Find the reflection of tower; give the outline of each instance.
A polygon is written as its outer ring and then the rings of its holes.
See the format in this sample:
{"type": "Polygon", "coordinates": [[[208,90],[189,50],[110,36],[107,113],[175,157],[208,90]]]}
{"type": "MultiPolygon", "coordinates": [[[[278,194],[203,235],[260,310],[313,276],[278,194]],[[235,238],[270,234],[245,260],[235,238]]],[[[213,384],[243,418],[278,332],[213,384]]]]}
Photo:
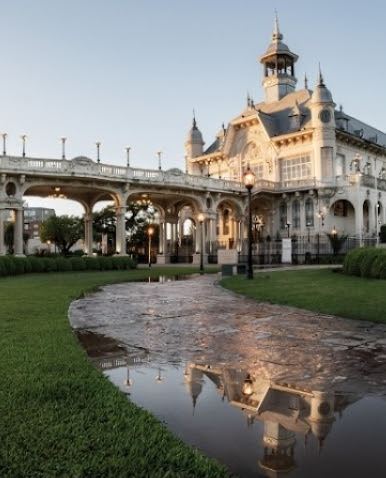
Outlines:
{"type": "Polygon", "coordinates": [[[203,387],[203,372],[195,367],[194,363],[190,363],[186,365],[185,372],[185,376],[184,380],[186,385],[187,393],[191,396],[193,405],[193,413],[197,402],[197,399],[201,392],[203,387]]]}
{"type": "Polygon", "coordinates": [[[311,407],[310,414],[307,420],[310,424],[312,432],[318,443],[318,454],[320,454],[322,449],[323,443],[326,437],[330,431],[334,420],[334,393],[330,392],[321,392],[313,391],[314,396],[311,400],[311,407]]]}
{"type": "Polygon", "coordinates": [[[289,430],[288,430],[279,423],[267,420],[264,424],[264,436],[263,440],[264,448],[264,456],[259,462],[260,467],[264,470],[266,476],[274,477],[290,471],[295,468],[296,464],[294,456],[294,450],[296,441],[294,432],[289,430]]]}

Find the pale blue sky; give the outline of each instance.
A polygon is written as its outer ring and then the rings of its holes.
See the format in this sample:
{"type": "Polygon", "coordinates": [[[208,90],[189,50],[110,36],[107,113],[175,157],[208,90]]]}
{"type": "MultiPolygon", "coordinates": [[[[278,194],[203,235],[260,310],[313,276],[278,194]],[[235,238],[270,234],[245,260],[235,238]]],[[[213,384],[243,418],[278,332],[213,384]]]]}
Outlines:
{"type": "MultiPolygon", "coordinates": [[[[7,153],[21,155],[21,134],[28,134],[27,156],[60,158],[61,152],[60,136],[68,137],[66,151],[68,158],[83,155],[96,158],[95,141],[100,140],[102,162],[124,165],[126,161],[125,146],[132,146],[131,161],[133,167],[158,168],[156,151],[163,150],[163,168],[179,167],[184,170],[184,140],[191,125],[193,109],[208,147],[222,123],[226,124],[245,108],[247,91],[258,102],[263,100],[262,68],[257,60],[270,43],[276,8],[284,41],[299,58],[295,68],[299,87],[303,86],[304,72],[308,75],[310,89],[314,87],[320,62],[325,81],[337,105],[342,104],[346,112],[386,132],[385,91],[386,0],[330,0],[279,0],[273,1],[242,0],[0,0],[0,133],[8,132],[7,153]]],[[[30,205],[38,205],[41,200],[33,200],[30,205]]]]}

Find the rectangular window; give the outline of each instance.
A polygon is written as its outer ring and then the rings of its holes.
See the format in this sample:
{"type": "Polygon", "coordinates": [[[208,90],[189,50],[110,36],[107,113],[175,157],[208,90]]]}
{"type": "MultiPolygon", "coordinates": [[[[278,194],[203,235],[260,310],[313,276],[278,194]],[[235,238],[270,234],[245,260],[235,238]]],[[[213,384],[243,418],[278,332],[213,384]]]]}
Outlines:
{"type": "Polygon", "coordinates": [[[321,161],[322,179],[325,178],[331,178],[332,176],[332,164],[333,148],[331,147],[322,147],[321,150],[321,161]]]}
{"type": "Polygon", "coordinates": [[[311,161],[309,155],[296,158],[288,159],[282,159],[281,164],[282,181],[288,181],[302,179],[311,178],[311,161]]]}
{"type": "Polygon", "coordinates": [[[341,154],[337,154],[336,156],[335,175],[341,177],[343,177],[345,174],[345,156],[341,154]]]}
{"type": "Polygon", "coordinates": [[[260,162],[258,163],[252,167],[253,172],[255,173],[256,179],[263,179],[264,173],[264,163],[262,162],[260,162]]]}

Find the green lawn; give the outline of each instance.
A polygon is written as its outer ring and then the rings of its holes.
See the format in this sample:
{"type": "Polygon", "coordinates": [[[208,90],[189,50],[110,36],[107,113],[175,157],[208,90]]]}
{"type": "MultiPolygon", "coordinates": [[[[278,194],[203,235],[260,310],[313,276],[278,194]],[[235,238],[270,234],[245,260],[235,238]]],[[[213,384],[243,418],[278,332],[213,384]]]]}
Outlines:
{"type": "Polygon", "coordinates": [[[67,273],[33,274],[0,279],[0,358],[1,362],[0,385],[0,476],[14,478],[88,477],[93,478],[156,477],[222,477],[229,476],[221,466],[181,443],[149,413],[136,407],[92,365],[76,340],[68,322],[67,313],[70,302],[84,291],[94,289],[102,284],[122,282],[160,274],[181,274],[186,271],[181,268],[155,268],[150,270],[67,273]]]}
{"type": "Polygon", "coordinates": [[[272,303],[290,305],[322,313],[335,315],[348,318],[386,323],[386,281],[349,276],[342,273],[334,272],[330,269],[316,269],[310,270],[262,272],[255,272],[254,280],[246,280],[245,276],[235,276],[222,279],[221,285],[235,292],[260,300],[272,303]]]}

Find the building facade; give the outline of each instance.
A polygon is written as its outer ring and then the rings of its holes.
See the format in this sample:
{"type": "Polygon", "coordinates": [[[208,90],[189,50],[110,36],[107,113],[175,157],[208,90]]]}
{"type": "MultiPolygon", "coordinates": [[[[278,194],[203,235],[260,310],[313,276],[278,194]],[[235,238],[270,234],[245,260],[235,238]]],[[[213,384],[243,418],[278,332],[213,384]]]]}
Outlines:
{"type": "MultiPolygon", "coordinates": [[[[306,77],[302,88],[296,89],[295,67],[298,57],[285,43],[276,17],[272,40],[267,50],[260,58],[264,73],[262,84],[265,100],[257,104],[248,96],[245,109],[217,134],[214,141],[208,148],[204,150],[204,141],[195,119],[186,139],[186,170],[190,174],[241,181],[244,172],[249,166],[256,176],[256,183],[252,193],[253,224],[257,235],[270,238],[324,235],[334,230],[341,234],[356,238],[361,246],[368,238],[377,241],[380,225],[385,223],[386,171],[386,134],[345,113],[341,107],[337,108],[320,70],[314,89],[310,90],[306,77]]],[[[217,240],[232,243],[239,219],[230,206],[217,211],[217,240]]]]}

